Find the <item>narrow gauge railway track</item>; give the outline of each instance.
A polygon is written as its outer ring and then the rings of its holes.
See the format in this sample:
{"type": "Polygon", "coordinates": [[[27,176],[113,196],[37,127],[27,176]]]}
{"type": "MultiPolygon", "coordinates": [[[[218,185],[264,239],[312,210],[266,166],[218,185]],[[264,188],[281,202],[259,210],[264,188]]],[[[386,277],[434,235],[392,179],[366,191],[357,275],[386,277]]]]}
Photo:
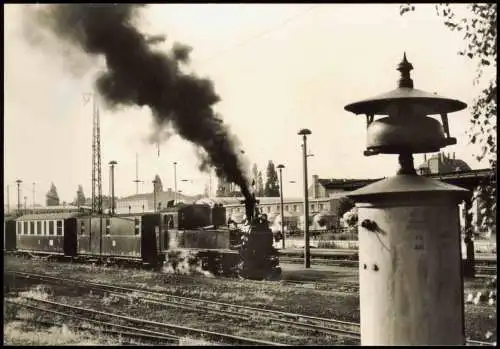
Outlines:
{"type": "MultiPolygon", "coordinates": [[[[330,266],[357,267],[359,263],[358,260],[343,259],[327,258],[323,258],[317,258],[311,259],[311,264],[317,265],[330,266]]],[[[280,256],[280,263],[301,264],[304,262],[304,259],[300,257],[288,257],[280,256]]]]}
{"type": "Polygon", "coordinates": [[[278,323],[285,326],[347,338],[359,339],[359,325],[356,323],[292,313],[233,304],[206,300],[181,296],[177,296],[160,292],[155,292],[138,288],[127,288],[104,284],[72,279],[67,279],[43,275],[5,270],[5,273],[12,274],[22,277],[36,279],[42,281],[60,283],[81,287],[103,292],[108,292],[118,297],[129,299],[130,293],[143,294],[138,300],[148,303],[162,306],[179,308],[199,312],[210,313],[243,320],[256,319],[263,319],[274,323],[278,323]]]}
{"type": "Polygon", "coordinates": [[[321,289],[324,288],[330,291],[350,293],[355,292],[359,292],[359,285],[355,283],[347,282],[342,282],[338,280],[330,280],[326,279],[316,280],[302,280],[288,279],[284,279],[279,281],[285,285],[292,285],[301,286],[305,288],[321,289]]]}
{"type": "Polygon", "coordinates": [[[81,321],[91,322],[131,331],[131,336],[144,337],[151,339],[157,338],[163,341],[179,342],[180,338],[178,334],[189,335],[195,335],[207,339],[218,341],[222,340],[226,343],[230,344],[257,345],[282,345],[282,344],[220,333],[192,328],[184,326],[162,323],[139,318],[120,315],[87,308],[83,308],[61,303],[28,297],[22,297],[24,302],[6,300],[6,302],[33,310],[68,318],[75,318],[81,321]],[[74,315],[75,313],[84,315],[74,315]],[[164,333],[166,331],[171,333],[164,333]]]}
{"type": "MultiPolygon", "coordinates": [[[[182,308],[188,310],[208,312],[230,317],[241,319],[247,319],[251,316],[260,317],[270,321],[279,323],[293,327],[359,340],[360,338],[360,332],[359,323],[343,321],[332,319],[322,318],[299,314],[283,312],[279,311],[232,304],[173,295],[165,293],[146,290],[139,288],[127,288],[73,279],[67,279],[37,274],[5,270],[5,273],[13,274],[24,277],[37,279],[42,281],[63,282],[69,282],[77,286],[111,293],[119,297],[129,297],[128,292],[135,292],[155,297],[140,297],[141,301],[172,307],[182,308]]],[[[466,345],[495,346],[496,343],[467,339],[466,345]]]]}
{"type": "MultiPolygon", "coordinates": [[[[137,339],[148,342],[152,342],[156,344],[179,344],[180,337],[157,332],[124,325],[116,324],[106,321],[101,321],[88,317],[74,315],[37,306],[10,300],[5,300],[5,303],[21,307],[32,311],[33,312],[39,312],[52,315],[54,317],[58,316],[67,319],[71,319],[78,322],[93,325],[100,326],[100,328],[83,326],[84,325],[71,325],[70,327],[76,330],[91,332],[100,332],[115,336],[120,336],[124,338],[137,339]]],[[[20,320],[31,323],[47,327],[51,327],[57,325],[63,325],[54,321],[43,321],[35,319],[16,317],[16,320],[20,320]]],[[[32,298],[24,298],[35,303],[37,300],[32,298]]]]}

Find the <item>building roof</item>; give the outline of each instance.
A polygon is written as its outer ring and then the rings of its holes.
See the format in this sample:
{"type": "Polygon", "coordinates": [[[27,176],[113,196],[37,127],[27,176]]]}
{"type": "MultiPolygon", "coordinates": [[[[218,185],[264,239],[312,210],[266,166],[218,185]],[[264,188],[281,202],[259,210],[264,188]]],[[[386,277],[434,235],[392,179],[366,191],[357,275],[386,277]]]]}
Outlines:
{"type": "MultiPolygon", "coordinates": [[[[450,184],[466,187],[477,186],[483,179],[494,176],[494,171],[491,169],[481,169],[475,170],[459,171],[450,173],[434,174],[427,174],[423,176],[443,181],[450,184]]],[[[326,189],[343,189],[347,191],[354,190],[383,179],[385,178],[379,178],[377,179],[318,179],[319,183],[326,189]]]]}
{"type": "MultiPolygon", "coordinates": [[[[148,193],[143,193],[131,195],[132,196],[123,197],[117,200],[119,202],[137,200],[153,200],[154,196],[152,192],[148,193]]],[[[156,201],[167,201],[175,199],[175,195],[173,191],[165,191],[161,192],[156,192],[156,201]]],[[[180,201],[191,202],[196,200],[196,197],[186,196],[181,193],[177,193],[177,200],[180,201]]]]}
{"type": "MultiPolygon", "coordinates": [[[[241,201],[245,199],[242,197],[217,197],[213,198],[225,206],[232,205],[241,205],[241,201]]],[[[263,205],[270,204],[280,204],[280,197],[257,197],[257,200],[259,200],[259,204],[263,205]]],[[[334,199],[336,198],[345,197],[345,194],[341,193],[334,193],[329,197],[315,198],[309,197],[309,202],[322,202],[334,199]]],[[[302,203],[304,199],[302,197],[296,198],[290,197],[292,198],[288,198],[284,197],[283,202],[284,204],[297,203],[302,203]]]]}
{"type": "Polygon", "coordinates": [[[470,166],[464,161],[460,159],[456,159],[448,154],[443,153],[439,153],[433,155],[421,164],[417,169],[423,169],[427,168],[434,171],[435,174],[438,170],[440,174],[446,173],[467,171],[471,171],[470,166]],[[437,169],[430,166],[431,160],[438,160],[439,165],[437,169]]]}
{"type": "Polygon", "coordinates": [[[29,214],[21,216],[16,219],[16,221],[21,221],[42,220],[55,220],[66,219],[78,216],[80,214],[76,212],[57,212],[55,213],[49,213],[33,214],[29,214]]]}

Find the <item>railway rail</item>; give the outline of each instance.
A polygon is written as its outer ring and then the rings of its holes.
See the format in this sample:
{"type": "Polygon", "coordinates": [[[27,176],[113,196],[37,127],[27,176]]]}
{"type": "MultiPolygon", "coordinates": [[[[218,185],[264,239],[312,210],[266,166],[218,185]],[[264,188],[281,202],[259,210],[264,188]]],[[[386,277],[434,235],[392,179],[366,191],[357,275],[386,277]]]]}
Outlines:
{"type": "Polygon", "coordinates": [[[104,326],[110,326],[116,328],[131,330],[130,336],[137,336],[178,343],[180,339],[179,333],[186,335],[192,335],[217,341],[218,342],[223,341],[230,344],[255,345],[283,345],[283,344],[221,333],[165,323],[100,311],[95,309],[83,308],[61,303],[29,297],[22,297],[23,302],[13,301],[7,300],[8,303],[13,304],[33,310],[63,317],[76,319],[81,321],[97,323],[104,326]],[[82,315],[74,316],[75,312],[82,315]]]}
{"type": "MultiPolygon", "coordinates": [[[[5,273],[13,274],[23,277],[37,279],[41,281],[58,282],[64,283],[65,285],[72,284],[79,287],[83,287],[102,292],[107,292],[122,298],[129,298],[131,293],[146,295],[139,298],[143,302],[201,312],[211,313],[234,318],[247,320],[252,318],[256,319],[261,318],[265,320],[287,326],[356,340],[360,340],[360,329],[358,323],[325,318],[315,317],[306,315],[279,311],[246,306],[181,296],[177,296],[166,293],[146,290],[142,288],[134,288],[122,287],[74,279],[60,278],[51,276],[6,270],[5,273]]],[[[494,343],[471,340],[467,340],[467,345],[482,345],[486,346],[495,345],[494,343]]],[[[269,345],[279,345],[279,343],[275,343],[265,342],[269,345]]]]}
{"type": "Polygon", "coordinates": [[[177,296],[165,293],[146,290],[139,288],[130,288],[72,279],[61,278],[37,274],[21,272],[15,272],[6,270],[5,273],[17,275],[16,276],[36,279],[42,281],[56,283],[63,283],[65,286],[70,285],[86,288],[99,292],[107,292],[121,298],[129,299],[131,293],[144,295],[137,300],[147,303],[168,307],[172,307],[199,312],[210,313],[243,320],[256,319],[260,319],[290,327],[346,338],[359,339],[359,326],[357,323],[331,319],[310,316],[306,315],[259,308],[181,296],[177,296]]]}
{"type": "MultiPolygon", "coordinates": [[[[108,321],[102,321],[89,317],[84,317],[40,307],[40,305],[36,305],[37,302],[42,302],[44,301],[33,298],[25,298],[29,303],[30,301],[35,304],[30,304],[9,300],[5,300],[5,303],[24,308],[35,312],[39,312],[57,317],[57,316],[69,319],[75,320],[81,323],[86,323],[90,325],[99,325],[100,328],[84,326],[82,325],[70,326],[74,329],[82,331],[99,332],[131,339],[137,339],[158,344],[178,344],[181,338],[181,337],[166,334],[144,329],[139,329],[135,327],[112,323],[108,321]]],[[[17,317],[17,319],[48,327],[61,324],[54,321],[43,321],[36,319],[28,319],[17,317]]]]}

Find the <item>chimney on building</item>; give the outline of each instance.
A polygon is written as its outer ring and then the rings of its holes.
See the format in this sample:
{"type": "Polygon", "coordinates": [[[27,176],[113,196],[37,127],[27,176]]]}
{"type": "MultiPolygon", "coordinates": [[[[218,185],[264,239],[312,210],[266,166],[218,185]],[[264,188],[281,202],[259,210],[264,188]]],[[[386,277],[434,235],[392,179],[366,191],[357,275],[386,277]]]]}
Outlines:
{"type": "Polygon", "coordinates": [[[313,177],[312,197],[314,198],[318,198],[319,196],[319,177],[320,176],[316,175],[311,176],[313,177]]]}

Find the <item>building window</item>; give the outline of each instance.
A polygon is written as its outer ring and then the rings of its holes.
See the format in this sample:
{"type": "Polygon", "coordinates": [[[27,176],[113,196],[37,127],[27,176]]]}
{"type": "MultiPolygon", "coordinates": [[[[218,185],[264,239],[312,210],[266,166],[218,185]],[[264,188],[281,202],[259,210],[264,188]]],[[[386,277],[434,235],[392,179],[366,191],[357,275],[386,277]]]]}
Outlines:
{"type": "Polygon", "coordinates": [[[289,211],[289,207],[290,206],[286,205],[284,206],[284,210],[288,212],[289,211]]]}
{"type": "Polygon", "coordinates": [[[297,205],[293,205],[293,211],[296,212],[297,212],[297,205]]]}
{"type": "Polygon", "coordinates": [[[54,235],[54,221],[49,221],[49,235],[54,235]]]}
{"type": "Polygon", "coordinates": [[[43,222],[39,221],[37,223],[37,235],[41,235],[43,234],[42,229],[42,223],[43,222]]]}
{"type": "Polygon", "coordinates": [[[271,212],[271,207],[269,206],[268,205],[267,210],[268,213],[271,212]]]}
{"type": "Polygon", "coordinates": [[[63,222],[62,220],[58,220],[57,222],[56,220],[57,234],[58,236],[62,236],[63,234],[63,222]]]}
{"type": "Polygon", "coordinates": [[[324,208],[323,204],[319,204],[319,210],[323,210],[323,206],[324,208]]]}
{"type": "Polygon", "coordinates": [[[311,204],[311,210],[313,210],[314,212],[315,208],[315,204],[311,204]]]}

